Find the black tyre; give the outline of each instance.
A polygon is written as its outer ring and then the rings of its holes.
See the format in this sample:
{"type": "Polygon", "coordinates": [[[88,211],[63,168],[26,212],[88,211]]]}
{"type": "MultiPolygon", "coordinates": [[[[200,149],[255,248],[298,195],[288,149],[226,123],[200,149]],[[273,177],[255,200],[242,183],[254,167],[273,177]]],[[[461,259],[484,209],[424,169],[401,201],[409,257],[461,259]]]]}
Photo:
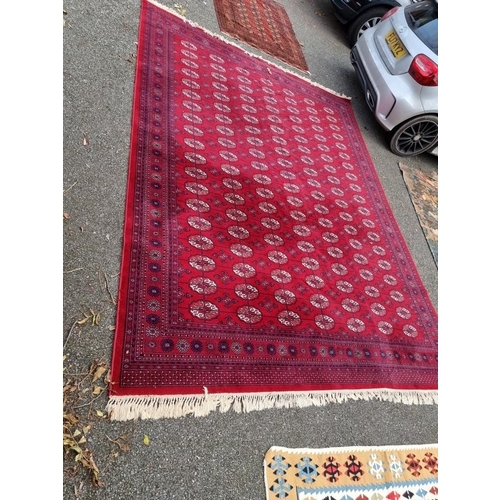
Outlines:
{"type": "Polygon", "coordinates": [[[350,46],[353,47],[358,40],[366,30],[379,23],[382,17],[389,9],[389,7],[378,6],[368,10],[355,19],[349,26],[347,34],[350,46]]]}
{"type": "Polygon", "coordinates": [[[390,148],[393,153],[399,156],[415,156],[433,149],[438,144],[438,117],[435,115],[422,115],[411,119],[398,126],[390,132],[390,148]]]}

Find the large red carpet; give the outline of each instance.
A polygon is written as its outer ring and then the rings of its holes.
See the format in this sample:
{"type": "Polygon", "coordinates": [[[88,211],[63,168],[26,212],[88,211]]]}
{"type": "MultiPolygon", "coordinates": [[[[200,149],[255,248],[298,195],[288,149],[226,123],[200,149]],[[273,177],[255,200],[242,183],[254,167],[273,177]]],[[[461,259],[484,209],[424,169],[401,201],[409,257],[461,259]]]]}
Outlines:
{"type": "Polygon", "coordinates": [[[245,411],[373,398],[415,404],[437,402],[437,317],[394,218],[365,145],[349,100],[247,53],[157,5],[145,0],[141,12],[121,274],[108,408],[113,419],[177,417],[193,413],[199,416],[216,409],[245,411]]]}

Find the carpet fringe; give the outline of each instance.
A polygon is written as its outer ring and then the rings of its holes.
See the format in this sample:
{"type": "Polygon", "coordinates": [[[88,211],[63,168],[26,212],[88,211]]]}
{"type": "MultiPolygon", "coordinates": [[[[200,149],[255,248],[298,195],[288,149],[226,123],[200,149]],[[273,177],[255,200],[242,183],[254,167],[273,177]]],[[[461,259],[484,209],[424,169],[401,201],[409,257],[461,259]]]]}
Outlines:
{"type": "Polygon", "coordinates": [[[438,391],[401,391],[386,389],[355,391],[332,391],[249,394],[211,394],[204,388],[205,395],[179,396],[111,396],[106,407],[110,420],[120,421],[144,419],[178,418],[190,415],[197,417],[203,417],[214,411],[226,412],[231,409],[237,413],[245,413],[274,408],[303,408],[313,406],[322,406],[332,403],[341,403],[350,400],[378,400],[412,405],[425,404],[438,404],[438,391]]]}

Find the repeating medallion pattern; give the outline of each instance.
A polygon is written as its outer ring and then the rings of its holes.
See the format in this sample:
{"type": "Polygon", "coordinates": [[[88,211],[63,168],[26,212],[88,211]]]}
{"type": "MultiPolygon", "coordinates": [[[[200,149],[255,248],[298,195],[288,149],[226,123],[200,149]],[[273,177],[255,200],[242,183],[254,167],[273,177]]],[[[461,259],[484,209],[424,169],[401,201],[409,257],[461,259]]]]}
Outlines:
{"type": "Polygon", "coordinates": [[[303,386],[310,389],[387,387],[434,389],[437,383],[437,318],[389,208],[348,101],[275,67],[270,72],[266,64],[152,6],[145,10],[146,20],[140,46],[140,60],[149,62],[138,71],[136,114],[141,126],[135,133],[134,168],[128,198],[128,227],[118,314],[123,336],[119,387],[154,388],[168,394],[179,386],[198,394],[201,387],[241,390],[281,390],[303,386]]]}

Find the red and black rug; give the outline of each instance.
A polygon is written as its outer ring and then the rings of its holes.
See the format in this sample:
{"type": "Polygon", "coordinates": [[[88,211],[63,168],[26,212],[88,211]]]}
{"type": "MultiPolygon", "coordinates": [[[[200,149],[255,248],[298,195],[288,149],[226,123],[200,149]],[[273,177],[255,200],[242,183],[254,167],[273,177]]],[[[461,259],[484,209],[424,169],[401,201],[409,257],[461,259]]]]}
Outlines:
{"type": "Polygon", "coordinates": [[[303,406],[372,398],[409,403],[435,403],[437,399],[437,316],[387,202],[348,99],[279,68],[249,54],[154,3],[144,0],[141,13],[122,262],[108,409],[113,419],[176,417],[189,414],[205,415],[214,409],[244,411],[275,407],[303,406]]]}
{"type": "Polygon", "coordinates": [[[284,7],[274,0],[213,0],[220,28],[224,32],[282,61],[307,73],[308,69],[300,44],[296,38],[292,25],[284,7]]]}

